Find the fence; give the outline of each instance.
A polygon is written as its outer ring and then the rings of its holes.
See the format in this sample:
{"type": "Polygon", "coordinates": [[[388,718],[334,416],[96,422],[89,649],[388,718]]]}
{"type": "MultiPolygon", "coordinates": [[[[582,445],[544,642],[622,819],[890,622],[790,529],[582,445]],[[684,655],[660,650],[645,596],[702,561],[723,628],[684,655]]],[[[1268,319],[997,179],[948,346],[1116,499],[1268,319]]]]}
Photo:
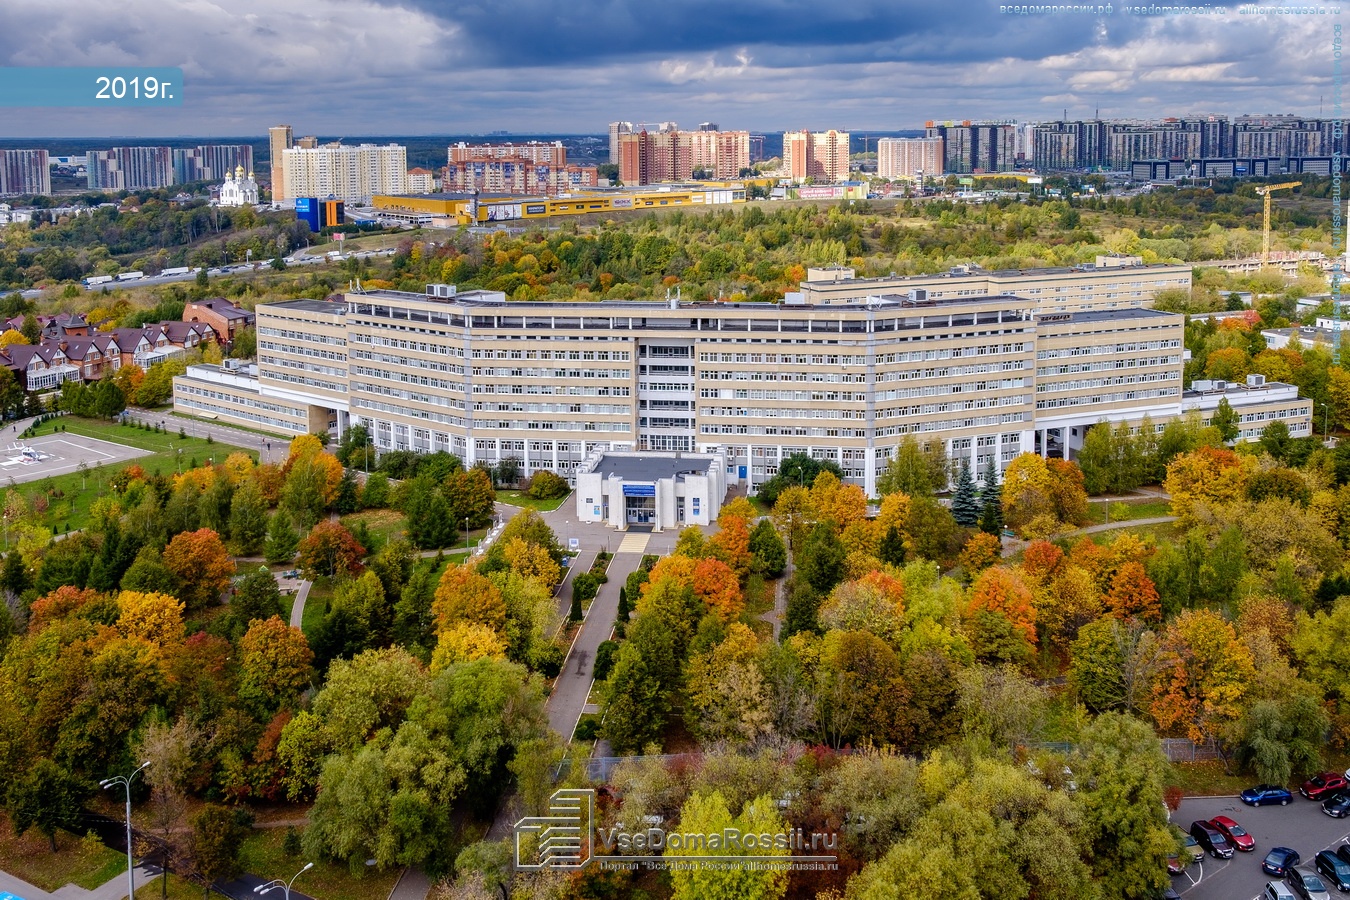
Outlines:
{"type": "Polygon", "coordinates": [[[1163,749],[1169,760],[1173,762],[1190,762],[1219,759],[1220,755],[1216,744],[1212,739],[1203,745],[1187,739],[1181,738],[1162,738],[1163,749]]]}

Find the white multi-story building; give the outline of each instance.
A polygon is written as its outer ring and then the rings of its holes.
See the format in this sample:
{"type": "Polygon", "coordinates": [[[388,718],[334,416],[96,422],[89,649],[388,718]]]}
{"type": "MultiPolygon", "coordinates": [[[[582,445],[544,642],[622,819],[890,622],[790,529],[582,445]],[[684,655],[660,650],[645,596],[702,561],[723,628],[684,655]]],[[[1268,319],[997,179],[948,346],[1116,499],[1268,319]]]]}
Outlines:
{"type": "MultiPolygon", "coordinates": [[[[526,474],[546,468],[571,477],[596,453],[645,451],[710,454],[724,459],[729,483],[759,484],[776,474],[781,459],[798,452],[834,461],[849,479],[874,496],[877,478],[907,436],[934,444],[978,473],[991,458],[1002,468],[1022,451],[1072,457],[1088,429],[1102,419],[1138,423],[1147,416],[1158,426],[1201,404],[1182,400],[1183,316],[1135,307],[1060,310],[1053,301],[1005,293],[939,297],[922,289],[808,301],[794,293],[784,304],[647,302],[507,302],[503,293],[430,285],[425,293],[378,290],[347,293],[342,303],[306,300],[257,307],[259,371],[251,391],[204,386],[205,376],[192,372],[175,382],[176,404],[284,433],[365,425],[379,450],[449,451],[470,464],[516,458],[526,474]],[[290,427],[258,421],[259,400],[284,401],[291,413],[267,412],[290,427]]],[[[1228,398],[1243,416],[1283,418],[1295,436],[1309,434],[1311,406],[1284,385],[1260,385],[1228,398]]]]}
{"type": "Polygon", "coordinates": [[[48,151],[43,149],[0,151],[0,196],[9,195],[43,195],[48,196],[52,194],[48,151]]]}
{"type": "Polygon", "coordinates": [[[332,145],[312,148],[298,147],[282,150],[284,196],[276,199],[291,200],[302,197],[333,198],[355,205],[368,205],[375,194],[407,194],[406,147],[394,144],[382,145],[363,144],[356,146],[332,145]]]}

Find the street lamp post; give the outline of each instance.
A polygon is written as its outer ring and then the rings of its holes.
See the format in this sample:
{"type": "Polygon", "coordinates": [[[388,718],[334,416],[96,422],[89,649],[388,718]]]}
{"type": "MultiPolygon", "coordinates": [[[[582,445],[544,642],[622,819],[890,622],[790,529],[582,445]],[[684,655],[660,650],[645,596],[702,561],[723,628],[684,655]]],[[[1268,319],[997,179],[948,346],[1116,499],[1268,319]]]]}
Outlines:
{"type": "Polygon", "coordinates": [[[464,521],[465,529],[465,544],[466,550],[469,546],[469,518],[465,517],[464,521]]]}
{"type": "Polygon", "coordinates": [[[289,882],[278,879],[257,886],[253,889],[255,893],[261,894],[266,893],[278,887],[283,888],[285,900],[289,900],[291,887],[294,881],[302,874],[313,866],[312,862],[306,864],[303,868],[292,877],[289,882]]]}
{"type": "Polygon", "coordinates": [[[128,870],[128,898],[134,898],[134,870],[132,844],[131,805],[130,789],[134,777],[151,764],[148,760],[127,776],[115,776],[104,779],[100,782],[100,786],[106,790],[116,786],[124,786],[126,801],[125,811],[126,821],[126,835],[128,870]]]}

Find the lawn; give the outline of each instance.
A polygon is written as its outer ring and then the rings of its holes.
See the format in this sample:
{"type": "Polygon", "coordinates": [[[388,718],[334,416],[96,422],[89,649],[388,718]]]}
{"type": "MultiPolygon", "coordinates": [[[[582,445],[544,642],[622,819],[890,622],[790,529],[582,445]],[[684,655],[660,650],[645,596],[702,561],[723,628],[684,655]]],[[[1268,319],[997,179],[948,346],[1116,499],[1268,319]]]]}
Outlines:
{"type": "Polygon", "coordinates": [[[1223,763],[1218,760],[1174,763],[1172,767],[1174,782],[1182,789],[1184,796],[1232,796],[1255,784],[1255,779],[1249,775],[1229,775],[1225,773],[1223,763]]]}
{"type": "Polygon", "coordinates": [[[387,509],[373,509],[344,516],[340,520],[341,524],[355,535],[360,524],[364,523],[374,546],[366,549],[374,550],[404,536],[406,524],[406,516],[396,511],[387,509]]]}
{"type": "MultiPolygon", "coordinates": [[[[381,872],[372,869],[359,877],[353,876],[346,866],[320,861],[296,880],[295,890],[323,900],[370,900],[387,897],[398,879],[400,870],[381,872]]],[[[282,828],[256,829],[244,843],[241,853],[241,863],[244,871],[266,878],[283,877],[288,878],[303,867],[305,859],[287,854],[283,848],[286,830],[282,828]]]]}
{"type": "MultiPolygon", "coordinates": [[[[172,872],[168,880],[167,895],[168,900],[202,900],[201,888],[172,872]]],[[[162,900],[165,889],[159,878],[146,884],[139,883],[143,880],[143,873],[137,872],[136,900],[162,900]]]]}
{"type": "Polygon", "coordinates": [[[218,442],[211,443],[199,438],[182,439],[172,432],[165,434],[145,431],[137,428],[72,417],[61,417],[38,428],[35,433],[40,436],[54,434],[64,427],[67,432],[151,451],[150,455],[125,463],[93,468],[84,473],[74,472],[23,484],[17,487],[30,502],[39,495],[46,495],[49,505],[42,518],[43,525],[61,531],[82,529],[87,523],[90,504],[107,493],[106,479],[126,465],[138,465],[150,473],[174,474],[181,463],[185,469],[194,461],[202,465],[212,458],[221,463],[230,453],[243,452],[256,460],[258,453],[218,442]]]}
{"type": "Polygon", "coordinates": [[[1171,515],[1170,501],[1158,499],[1131,501],[1117,501],[1108,504],[1097,500],[1089,500],[1089,518],[1092,525],[1105,524],[1109,518],[1109,522],[1127,521],[1167,516],[1171,515]]]}
{"type": "Polygon", "coordinates": [[[333,595],[333,589],[331,584],[323,584],[316,582],[312,586],[307,597],[302,617],[301,628],[306,637],[312,639],[315,631],[326,612],[329,601],[333,595]]]}
{"type": "Polygon", "coordinates": [[[70,882],[86,889],[92,889],[119,875],[126,875],[126,855],[108,848],[95,838],[87,840],[65,831],[57,831],[58,853],[52,854],[47,838],[32,828],[22,837],[15,837],[8,818],[0,813],[0,860],[5,871],[46,891],[53,892],[70,882]]]}
{"type": "Polygon", "coordinates": [[[497,501],[505,504],[544,512],[556,510],[571,496],[570,492],[562,497],[549,500],[538,500],[531,497],[525,492],[516,490],[497,490],[496,495],[497,501]]]}

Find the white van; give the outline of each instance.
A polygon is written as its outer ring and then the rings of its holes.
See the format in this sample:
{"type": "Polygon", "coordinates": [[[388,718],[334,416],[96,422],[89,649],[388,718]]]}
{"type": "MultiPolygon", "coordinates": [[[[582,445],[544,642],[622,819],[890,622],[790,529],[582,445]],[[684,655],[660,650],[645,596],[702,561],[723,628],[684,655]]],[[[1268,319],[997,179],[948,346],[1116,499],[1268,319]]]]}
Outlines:
{"type": "Polygon", "coordinates": [[[1281,882],[1272,881],[1267,883],[1265,888],[1261,896],[1261,900],[1297,900],[1291,889],[1281,882]]]}

